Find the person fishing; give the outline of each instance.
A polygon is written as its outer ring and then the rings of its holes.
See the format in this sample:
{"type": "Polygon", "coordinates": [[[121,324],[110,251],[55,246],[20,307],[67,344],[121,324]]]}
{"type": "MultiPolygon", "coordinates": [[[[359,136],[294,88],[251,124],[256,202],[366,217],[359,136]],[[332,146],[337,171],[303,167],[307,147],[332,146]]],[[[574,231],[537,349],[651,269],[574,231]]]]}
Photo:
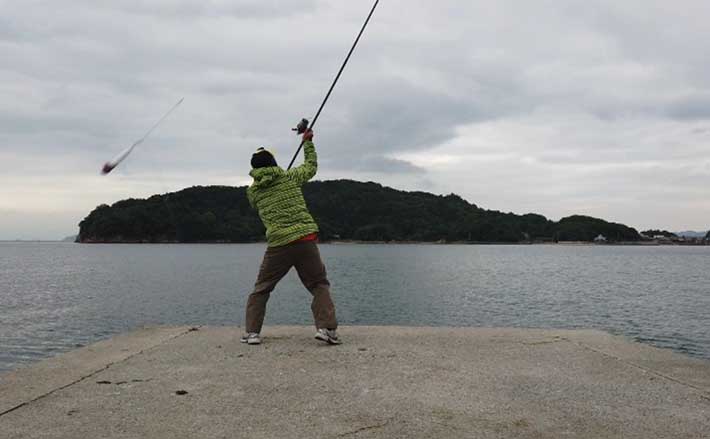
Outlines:
{"type": "Polygon", "coordinates": [[[245,335],[241,338],[241,342],[253,345],[261,343],[261,333],[268,299],[277,284],[294,266],[302,283],[312,294],[311,308],[316,328],[315,338],[329,344],[341,344],[336,332],[337,326],[335,307],[330,294],[330,286],[317,244],[319,228],[307,208],[301,187],[317,173],[317,156],[313,142],[313,131],[306,128],[303,137],[304,163],[296,168],[285,170],[278,166],[273,154],[265,148],[259,148],[251,157],[253,184],[246,189],[250,205],[256,209],[266,229],[267,247],[253,291],[248,297],[246,305],[245,335]]]}

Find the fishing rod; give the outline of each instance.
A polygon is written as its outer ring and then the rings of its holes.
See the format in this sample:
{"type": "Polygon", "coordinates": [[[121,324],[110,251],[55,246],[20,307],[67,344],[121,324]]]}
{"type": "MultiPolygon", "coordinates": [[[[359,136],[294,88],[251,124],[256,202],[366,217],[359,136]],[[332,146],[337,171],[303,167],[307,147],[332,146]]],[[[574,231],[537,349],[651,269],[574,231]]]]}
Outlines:
{"type": "Polygon", "coordinates": [[[137,145],[141,144],[169,115],[183,102],[184,98],[182,98],[146,132],[144,136],[137,140],[132,145],[125,149],[112,159],[105,163],[101,171],[103,175],[107,175],[109,173],[129,155],[137,145]]]}
{"type": "MultiPolygon", "coordinates": [[[[371,18],[380,0],[376,0],[353,44],[328,91],[310,125],[310,129],[314,128],[319,116],[330,96],[352,54],[371,18]]],[[[296,128],[292,129],[298,134],[302,134],[309,129],[309,121],[303,118],[296,128]]],[[[301,150],[305,141],[301,141],[300,145],[293,157],[287,169],[290,170],[301,150]]]]}

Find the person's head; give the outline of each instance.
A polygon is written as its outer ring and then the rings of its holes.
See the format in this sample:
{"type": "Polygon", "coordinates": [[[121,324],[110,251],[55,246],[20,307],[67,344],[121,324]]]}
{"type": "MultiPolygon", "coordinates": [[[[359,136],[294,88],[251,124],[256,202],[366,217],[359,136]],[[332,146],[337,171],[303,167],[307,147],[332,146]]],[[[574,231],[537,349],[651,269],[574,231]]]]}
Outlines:
{"type": "Polygon", "coordinates": [[[260,147],[252,156],[251,161],[251,165],[253,169],[260,168],[278,166],[273,154],[269,151],[262,147],[260,147]]]}

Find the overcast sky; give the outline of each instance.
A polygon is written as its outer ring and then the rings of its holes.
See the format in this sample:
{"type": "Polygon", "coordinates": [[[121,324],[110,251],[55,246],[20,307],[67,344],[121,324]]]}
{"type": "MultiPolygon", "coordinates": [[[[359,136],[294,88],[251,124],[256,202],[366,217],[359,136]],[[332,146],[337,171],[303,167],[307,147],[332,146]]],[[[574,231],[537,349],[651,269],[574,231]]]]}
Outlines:
{"type": "MultiPolygon", "coordinates": [[[[383,0],[315,129],[320,163],[318,179],[372,180],[400,189],[459,194],[480,207],[520,213],[535,212],[554,220],[573,214],[585,214],[636,227],[707,230],[710,224],[710,3],[706,0],[676,2],[644,0],[574,1],[455,1],[383,0]]],[[[194,185],[247,185],[250,154],[259,146],[271,146],[285,167],[299,142],[289,129],[302,117],[312,118],[371,5],[370,0],[150,0],[0,1],[0,239],[56,239],[78,232],[78,223],[98,204],[182,189],[194,185]],[[185,103],[110,176],[99,176],[102,164],[141,136],[182,96],[185,103]]]]}

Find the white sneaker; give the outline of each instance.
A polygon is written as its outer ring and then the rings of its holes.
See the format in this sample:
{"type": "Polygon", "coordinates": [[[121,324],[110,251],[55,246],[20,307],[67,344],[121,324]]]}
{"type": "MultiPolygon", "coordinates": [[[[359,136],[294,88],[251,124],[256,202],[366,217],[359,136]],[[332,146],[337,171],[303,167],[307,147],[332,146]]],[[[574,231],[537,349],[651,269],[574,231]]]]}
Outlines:
{"type": "Polygon", "coordinates": [[[243,335],[240,340],[241,343],[246,343],[250,345],[256,345],[261,344],[261,340],[260,335],[259,333],[248,333],[244,335],[243,335]]]}
{"type": "Polygon", "coordinates": [[[317,339],[325,342],[332,345],[338,345],[342,343],[338,338],[337,334],[335,329],[331,330],[322,328],[317,330],[315,337],[317,339]]]}

